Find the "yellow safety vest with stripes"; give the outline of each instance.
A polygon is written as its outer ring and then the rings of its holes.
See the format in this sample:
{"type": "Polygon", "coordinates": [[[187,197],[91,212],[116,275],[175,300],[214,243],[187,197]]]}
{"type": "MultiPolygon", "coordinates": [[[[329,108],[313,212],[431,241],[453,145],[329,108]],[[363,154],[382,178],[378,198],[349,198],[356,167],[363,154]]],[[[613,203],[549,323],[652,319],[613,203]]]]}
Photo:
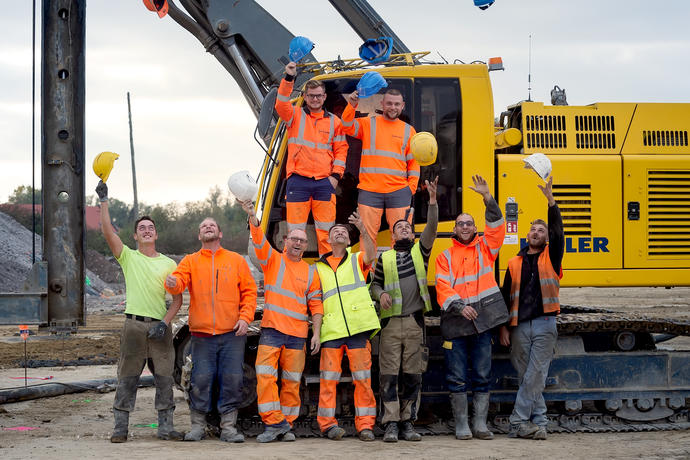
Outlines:
{"type": "MultiPolygon", "coordinates": [[[[397,263],[396,253],[396,249],[391,249],[382,253],[382,260],[384,275],[384,290],[392,297],[392,306],[388,309],[381,309],[380,313],[381,319],[394,316],[399,316],[402,311],[402,294],[400,286],[397,263]]],[[[413,246],[411,250],[411,254],[415,270],[415,274],[420,290],[420,295],[424,303],[424,313],[431,311],[432,307],[427,285],[427,275],[418,241],[413,246]]]]}
{"type": "Polygon", "coordinates": [[[320,338],[324,342],[354,335],[366,331],[372,331],[371,338],[380,330],[380,325],[374,304],[370,296],[366,281],[358,262],[358,253],[354,253],[348,248],[346,254],[335,272],[323,258],[316,262],[317,268],[321,282],[324,313],[320,338]]]}

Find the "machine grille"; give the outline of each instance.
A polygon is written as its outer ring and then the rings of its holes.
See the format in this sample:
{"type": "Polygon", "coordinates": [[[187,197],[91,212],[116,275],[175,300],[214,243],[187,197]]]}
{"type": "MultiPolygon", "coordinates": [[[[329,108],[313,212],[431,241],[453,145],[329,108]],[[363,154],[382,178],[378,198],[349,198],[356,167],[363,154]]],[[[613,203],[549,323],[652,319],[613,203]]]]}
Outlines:
{"type": "Polygon", "coordinates": [[[563,222],[565,235],[584,236],[591,236],[592,232],[591,226],[592,220],[591,191],[591,185],[587,184],[553,184],[553,191],[554,197],[561,211],[563,222]]]}
{"type": "Polygon", "coordinates": [[[563,149],[567,148],[566,131],[566,117],[562,115],[549,116],[541,115],[527,115],[525,118],[525,128],[527,148],[554,149],[563,149]]]}
{"type": "Polygon", "coordinates": [[[592,116],[580,115],[575,117],[576,145],[576,149],[615,149],[615,127],[614,116],[603,116],[605,115],[592,116]]]}
{"type": "Polygon", "coordinates": [[[669,258],[675,256],[690,256],[690,170],[650,170],[647,175],[648,219],[648,256],[669,258]]]}
{"type": "Polygon", "coordinates": [[[643,130],[642,133],[644,146],[688,146],[688,135],[687,131],[672,131],[650,130],[643,130]]]}

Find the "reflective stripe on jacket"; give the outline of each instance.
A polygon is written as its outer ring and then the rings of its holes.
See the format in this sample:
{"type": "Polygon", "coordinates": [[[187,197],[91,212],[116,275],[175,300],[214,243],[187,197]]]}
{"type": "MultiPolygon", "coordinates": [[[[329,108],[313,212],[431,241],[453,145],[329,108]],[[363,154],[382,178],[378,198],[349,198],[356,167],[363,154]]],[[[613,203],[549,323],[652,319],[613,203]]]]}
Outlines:
{"type": "MultiPolygon", "coordinates": [[[[402,302],[403,302],[398,273],[396,250],[391,249],[382,253],[382,262],[384,273],[384,291],[390,295],[392,300],[392,306],[388,309],[381,308],[380,313],[381,319],[393,316],[399,316],[402,311],[402,302]]],[[[426,313],[432,309],[430,298],[427,285],[427,275],[424,262],[419,245],[419,241],[417,241],[410,250],[415,269],[415,274],[420,290],[420,295],[424,303],[424,307],[423,312],[426,313]]]]}
{"type": "Polygon", "coordinates": [[[204,249],[184,257],[172,274],[178,280],[174,289],[166,286],[166,290],[173,295],[183,293],[186,288],[190,292],[189,325],[191,331],[215,335],[231,332],[239,319],[252,323],[256,307],[257,288],[245,258],[234,252],[221,248],[214,252],[204,249]]]}
{"type": "Polygon", "coordinates": [[[264,283],[265,301],[261,325],[265,328],[272,328],[291,336],[306,338],[308,334],[308,310],[312,314],[323,314],[322,299],[319,278],[315,268],[303,260],[296,262],[292,261],[284,254],[271,247],[261,228],[250,224],[251,235],[253,247],[264,274],[264,283]]]}
{"type": "Polygon", "coordinates": [[[342,115],[342,122],[344,133],[362,140],[362,150],[359,175],[359,189],[375,192],[384,193],[396,191],[408,186],[414,195],[416,191],[420,175],[420,168],[410,150],[410,139],[416,132],[412,126],[399,119],[392,121],[388,120],[381,116],[354,118],[355,108],[348,104],[342,115]]]}
{"type": "MultiPolygon", "coordinates": [[[[562,270],[558,275],[554,270],[549,257],[548,243],[538,258],[538,268],[543,308],[544,313],[560,312],[559,292],[560,280],[562,277],[562,270]]],[[[509,260],[508,265],[508,269],[511,277],[510,306],[510,326],[518,326],[518,320],[519,298],[523,257],[518,255],[509,260]]]]}
{"type": "Polygon", "coordinates": [[[353,253],[348,247],[346,255],[342,258],[336,272],[332,269],[326,259],[330,254],[324,256],[315,263],[320,277],[323,300],[324,315],[321,330],[321,342],[324,342],[350,336],[366,331],[372,331],[371,338],[380,330],[380,325],[374,304],[370,296],[366,280],[359,264],[358,257],[359,253],[353,253]]]}
{"type": "Polygon", "coordinates": [[[311,113],[307,107],[295,107],[290,102],[290,97],[293,87],[293,82],[282,79],[278,92],[275,107],[281,119],[286,123],[288,140],[288,154],[286,166],[287,178],[294,173],[306,177],[317,179],[322,179],[334,174],[343,175],[345,167],[348,146],[340,119],[335,115],[324,110],[318,113],[311,113]]]}
{"type": "MultiPolygon", "coordinates": [[[[442,334],[446,340],[483,332],[508,321],[508,313],[501,292],[497,285],[494,273],[494,263],[497,257],[505,235],[504,220],[501,215],[499,220],[491,221],[487,220],[484,235],[477,235],[467,246],[453,237],[451,247],[436,257],[436,280],[437,300],[442,310],[441,326],[442,334]],[[447,311],[451,304],[457,300],[462,307],[468,305],[477,310],[478,316],[474,321],[467,320],[457,311],[447,311]]],[[[492,204],[501,214],[494,200],[492,204]]]]}

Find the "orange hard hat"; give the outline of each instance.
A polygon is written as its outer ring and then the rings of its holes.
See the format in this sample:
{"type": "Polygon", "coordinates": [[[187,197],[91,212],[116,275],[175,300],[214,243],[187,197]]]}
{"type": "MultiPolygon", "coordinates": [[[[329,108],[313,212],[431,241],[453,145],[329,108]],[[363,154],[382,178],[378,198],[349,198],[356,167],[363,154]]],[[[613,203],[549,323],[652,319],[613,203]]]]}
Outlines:
{"type": "Polygon", "coordinates": [[[168,13],[169,6],[167,0],[143,0],[144,4],[149,11],[156,11],[159,17],[162,18],[168,13]]]}

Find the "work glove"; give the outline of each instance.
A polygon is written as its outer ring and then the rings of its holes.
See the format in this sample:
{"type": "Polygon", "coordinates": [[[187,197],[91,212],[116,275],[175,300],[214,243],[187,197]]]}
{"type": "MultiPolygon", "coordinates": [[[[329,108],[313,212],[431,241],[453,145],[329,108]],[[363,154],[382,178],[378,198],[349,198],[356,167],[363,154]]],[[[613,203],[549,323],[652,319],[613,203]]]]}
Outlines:
{"type": "Polygon", "coordinates": [[[101,202],[106,201],[108,198],[108,188],[106,184],[101,180],[96,188],[96,192],[101,202]]]}
{"type": "Polygon", "coordinates": [[[161,340],[164,336],[167,329],[167,325],[164,321],[160,321],[150,328],[147,335],[149,339],[156,340],[161,340]]]}
{"type": "Polygon", "coordinates": [[[448,313],[453,314],[460,315],[464,307],[463,303],[461,301],[457,300],[453,302],[452,302],[450,306],[448,308],[448,313]]]}

